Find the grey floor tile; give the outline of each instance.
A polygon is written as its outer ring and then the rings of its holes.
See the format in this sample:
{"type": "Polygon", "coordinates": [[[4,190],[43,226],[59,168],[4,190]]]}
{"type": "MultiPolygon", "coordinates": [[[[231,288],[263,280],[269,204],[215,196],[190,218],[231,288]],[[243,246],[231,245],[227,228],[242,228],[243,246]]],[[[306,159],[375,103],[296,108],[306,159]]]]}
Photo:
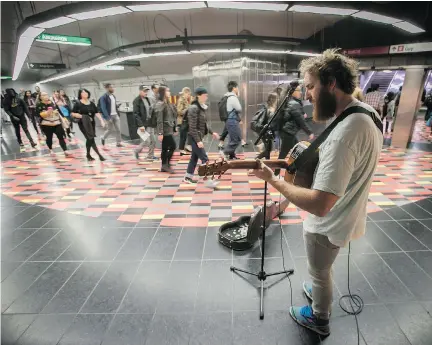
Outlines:
{"type": "MultiPolygon", "coordinates": [[[[7,260],[8,256],[8,252],[9,253],[17,246],[28,238],[35,233],[39,229],[18,229],[4,236],[2,236],[1,241],[2,260],[7,260]]],[[[2,231],[3,233],[3,228],[2,231]]]]}
{"type": "Polygon", "coordinates": [[[174,261],[171,266],[166,282],[160,293],[161,295],[158,301],[157,308],[157,313],[180,312],[193,312],[197,295],[199,274],[201,263],[197,261],[174,261]]]}
{"type": "Polygon", "coordinates": [[[1,315],[1,345],[11,345],[15,344],[18,339],[23,333],[30,325],[33,321],[37,315],[33,314],[26,315],[1,315]]]}
{"type": "Polygon", "coordinates": [[[234,312],[233,335],[235,345],[265,345],[288,344],[296,345],[311,344],[320,344],[319,337],[302,331],[290,318],[288,311],[272,312],[267,312],[263,321],[259,320],[258,311],[251,311],[249,312],[234,312]]]}
{"type": "Polygon", "coordinates": [[[387,308],[383,305],[369,305],[364,307],[363,311],[358,315],[360,329],[368,345],[410,345],[408,340],[392,317],[387,308]]]}
{"type": "Polygon", "coordinates": [[[233,277],[230,270],[231,260],[211,260],[209,261],[203,261],[200,274],[200,278],[196,306],[196,310],[203,313],[213,311],[232,311],[233,295],[233,277]]]}
{"type": "Polygon", "coordinates": [[[354,257],[355,262],[378,296],[381,301],[388,302],[398,302],[412,300],[414,297],[387,266],[379,256],[375,254],[364,254],[362,255],[358,255],[354,257]]]}
{"type": "Polygon", "coordinates": [[[390,254],[381,254],[382,257],[395,273],[410,290],[419,300],[432,300],[432,278],[425,274],[425,272],[420,269],[416,263],[403,253],[392,253],[390,254]]]}
{"type": "Polygon", "coordinates": [[[109,268],[83,307],[81,313],[112,313],[116,311],[138,268],[138,262],[114,262],[109,268]]]}
{"type": "Polygon", "coordinates": [[[139,315],[127,314],[117,314],[105,336],[105,340],[102,343],[102,345],[141,345],[145,344],[146,339],[153,316],[152,314],[139,315]]]}
{"type": "Polygon", "coordinates": [[[82,315],[77,315],[73,323],[61,339],[58,345],[100,345],[111,321],[114,315],[100,314],[84,314],[82,315]]]}
{"type": "Polygon", "coordinates": [[[176,314],[156,314],[151,324],[145,345],[188,345],[191,333],[191,323],[192,315],[176,314]]]}
{"type": "MultiPolygon", "coordinates": [[[[322,344],[329,345],[358,345],[358,333],[354,317],[347,314],[336,316],[337,317],[332,316],[330,322],[330,328],[331,332],[328,337],[321,337],[322,344]]],[[[360,345],[366,345],[360,330],[360,345]]]]}
{"type": "Polygon", "coordinates": [[[407,254],[416,261],[419,265],[421,267],[430,275],[428,276],[432,276],[432,253],[431,251],[428,251],[424,252],[411,252],[407,254]]]}
{"type": "Polygon", "coordinates": [[[207,228],[207,232],[205,241],[204,254],[204,259],[232,259],[232,250],[224,246],[218,242],[218,238],[217,236],[218,232],[218,228],[207,228]]]}
{"type": "Polygon", "coordinates": [[[5,280],[12,272],[22,264],[21,262],[10,262],[2,261],[1,264],[1,281],[5,280]]]}
{"type": "Polygon", "coordinates": [[[380,212],[373,212],[368,214],[369,218],[374,221],[383,221],[392,220],[392,219],[387,213],[383,211],[378,211],[380,212]]]}
{"type": "Polygon", "coordinates": [[[410,221],[400,221],[399,223],[412,235],[416,237],[419,241],[432,250],[432,230],[429,229],[432,228],[432,221],[424,221],[420,222],[416,220],[410,221]]]}
{"type": "Polygon", "coordinates": [[[157,229],[155,228],[135,228],[132,234],[127,240],[122,248],[116,257],[116,261],[123,260],[127,261],[142,260],[146,252],[157,229]]]}
{"type": "Polygon", "coordinates": [[[399,207],[393,207],[395,208],[386,209],[385,212],[389,215],[395,220],[403,220],[412,219],[413,217],[408,213],[401,208],[399,207]]]}
{"type": "Polygon", "coordinates": [[[381,229],[383,231],[401,248],[405,251],[426,250],[427,248],[401,226],[399,224],[391,222],[382,222],[377,224],[381,229]]]}
{"type": "Polygon", "coordinates": [[[396,252],[401,250],[382,230],[374,223],[368,222],[365,236],[370,245],[378,252],[396,252]]]}
{"type": "Polygon", "coordinates": [[[16,345],[56,345],[66,331],[72,323],[75,315],[39,315],[35,321],[31,325],[19,339],[16,345]]]}
{"type": "Polygon", "coordinates": [[[177,248],[175,253],[174,260],[201,260],[203,253],[204,242],[206,233],[206,227],[202,228],[184,228],[180,237],[177,248]]]}
{"type": "Polygon", "coordinates": [[[158,300],[164,297],[162,292],[165,287],[169,271],[170,262],[166,261],[156,261],[154,262],[144,262],[140,268],[125,297],[120,307],[119,312],[122,313],[135,313],[150,314],[155,312],[158,300]]]}
{"type": "MultiPolygon", "coordinates": [[[[24,223],[19,227],[23,228],[38,228],[42,227],[52,219],[55,215],[52,210],[47,209],[43,209],[42,212],[39,213],[32,218],[31,219],[27,219],[28,221],[24,223]]],[[[24,212],[19,215],[19,217],[22,217],[24,212]]]]}
{"type": "Polygon", "coordinates": [[[387,305],[390,312],[399,325],[401,329],[412,345],[430,345],[432,338],[432,318],[422,307],[420,303],[400,303],[394,304],[387,305]]]}
{"type": "Polygon", "coordinates": [[[72,274],[78,266],[78,263],[72,263],[55,263],[46,270],[31,287],[10,306],[6,311],[8,313],[39,313],[46,305],[72,274]]]}
{"type": "Polygon", "coordinates": [[[181,228],[159,228],[143,260],[171,260],[175,251],[179,237],[181,232],[181,228]]]}
{"type": "Polygon", "coordinates": [[[133,228],[119,228],[117,229],[109,229],[106,233],[97,247],[90,251],[86,259],[86,260],[90,261],[107,260],[113,260],[130,234],[133,228]]]}
{"type": "Polygon", "coordinates": [[[196,314],[194,318],[189,345],[218,345],[222,344],[231,345],[233,344],[233,335],[232,312],[221,312],[223,313],[200,314],[196,314]]]}
{"type": "Polygon", "coordinates": [[[44,272],[48,267],[52,263],[39,262],[35,263],[27,262],[17,269],[6,278],[1,287],[2,312],[4,312],[9,305],[13,302],[25,291],[29,288],[32,283],[34,283],[38,276],[44,272]]]}
{"type": "Polygon", "coordinates": [[[74,242],[57,260],[60,261],[80,261],[85,260],[86,257],[91,255],[95,257],[99,255],[100,251],[105,249],[100,249],[103,237],[108,230],[100,228],[88,228],[83,236],[82,230],[78,231],[67,229],[62,231],[66,231],[76,238],[74,242]]]}
{"type": "Polygon", "coordinates": [[[284,227],[283,226],[286,239],[293,256],[306,256],[306,253],[304,244],[303,233],[303,229],[302,225],[294,224],[293,225],[285,226],[284,227]]]}
{"type": "MultiPolygon", "coordinates": [[[[39,207],[34,207],[34,206],[26,209],[20,213],[19,212],[19,216],[15,217],[7,222],[6,223],[2,223],[2,227],[11,228],[16,228],[21,226],[25,223],[27,223],[31,224],[31,223],[35,216],[44,211],[44,209],[39,207]]],[[[28,227],[35,228],[39,228],[40,226],[35,221],[35,225],[32,225],[28,227]]]]}
{"type": "Polygon", "coordinates": [[[54,236],[61,230],[58,229],[41,229],[28,238],[12,251],[7,255],[7,261],[24,261],[31,257],[31,256],[43,246],[54,236]]]}
{"type": "Polygon", "coordinates": [[[409,213],[413,218],[418,219],[432,219],[432,214],[428,212],[424,209],[418,206],[414,203],[410,203],[401,207],[404,211],[409,213]]]}
{"type": "Polygon", "coordinates": [[[80,309],[110,264],[106,262],[84,262],[75,272],[66,283],[58,292],[43,310],[43,313],[77,313],[80,309]]]}
{"type": "Polygon", "coordinates": [[[73,242],[70,236],[64,231],[61,231],[55,235],[47,244],[39,249],[34,255],[29,258],[29,261],[55,261],[73,242]]]}
{"type": "MultiPolygon", "coordinates": [[[[354,262],[351,256],[350,264],[349,279],[350,289],[352,294],[358,294],[363,300],[367,304],[375,303],[379,302],[378,297],[369,284],[354,262]]],[[[338,256],[335,262],[333,269],[333,274],[334,280],[338,288],[342,295],[348,294],[348,256],[344,255],[345,256],[338,256]]]]}

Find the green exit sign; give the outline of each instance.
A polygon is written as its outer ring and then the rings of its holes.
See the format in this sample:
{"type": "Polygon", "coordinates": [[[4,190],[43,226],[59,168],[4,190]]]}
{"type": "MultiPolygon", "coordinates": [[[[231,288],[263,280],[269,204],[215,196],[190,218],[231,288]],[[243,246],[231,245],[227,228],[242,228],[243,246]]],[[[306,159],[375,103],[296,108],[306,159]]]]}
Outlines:
{"type": "Polygon", "coordinates": [[[92,43],[91,38],[85,37],[73,36],[59,35],[53,34],[43,33],[36,37],[36,41],[48,43],[63,44],[75,45],[90,46],[92,43]]]}

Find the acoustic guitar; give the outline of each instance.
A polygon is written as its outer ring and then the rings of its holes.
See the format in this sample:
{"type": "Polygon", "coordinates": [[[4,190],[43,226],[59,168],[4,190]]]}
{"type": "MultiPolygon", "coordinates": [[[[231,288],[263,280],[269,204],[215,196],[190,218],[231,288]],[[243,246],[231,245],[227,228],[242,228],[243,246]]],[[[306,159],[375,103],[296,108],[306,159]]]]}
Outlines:
{"type": "MultiPolygon", "coordinates": [[[[287,159],[265,160],[261,160],[264,164],[273,169],[278,168],[283,169],[287,169],[284,178],[285,181],[301,187],[310,188],[312,184],[315,170],[318,163],[318,151],[315,156],[304,163],[301,167],[296,168],[294,172],[290,172],[290,168],[295,164],[297,158],[309,147],[310,143],[302,140],[301,142],[297,143],[290,152],[287,159]]],[[[242,160],[230,161],[222,160],[211,163],[207,163],[198,167],[198,172],[199,176],[206,177],[219,178],[227,171],[231,169],[258,169],[258,164],[256,160],[242,160]]]]}

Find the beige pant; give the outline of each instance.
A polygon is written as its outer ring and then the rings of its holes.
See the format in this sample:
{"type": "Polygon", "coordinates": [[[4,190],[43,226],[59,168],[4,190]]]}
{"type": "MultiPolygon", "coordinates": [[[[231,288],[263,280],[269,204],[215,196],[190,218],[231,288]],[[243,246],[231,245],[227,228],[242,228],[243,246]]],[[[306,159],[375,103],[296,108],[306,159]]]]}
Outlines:
{"type": "Polygon", "coordinates": [[[303,231],[308,261],[308,271],[312,281],[312,292],[313,300],[312,307],[315,315],[320,318],[325,319],[329,319],[333,298],[333,289],[332,266],[339,252],[340,248],[331,243],[326,236],[303,231]]]}

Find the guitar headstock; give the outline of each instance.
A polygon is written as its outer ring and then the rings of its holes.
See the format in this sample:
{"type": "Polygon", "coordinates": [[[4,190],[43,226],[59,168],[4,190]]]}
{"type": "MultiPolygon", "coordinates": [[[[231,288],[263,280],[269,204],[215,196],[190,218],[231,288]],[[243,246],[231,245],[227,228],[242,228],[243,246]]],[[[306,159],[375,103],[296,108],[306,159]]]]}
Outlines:
{"type": "Polygon", "coordinates": [[[214,161],[214,163],[205,162],[207,163],[198,167],[198,174],[199,176],[203,176],[206,178],[210,176],[214,177],[215,176],[221,177],[226,171],[230,169],[229,163],[225,160],[223,159],[219,161],[214,161]]]}

